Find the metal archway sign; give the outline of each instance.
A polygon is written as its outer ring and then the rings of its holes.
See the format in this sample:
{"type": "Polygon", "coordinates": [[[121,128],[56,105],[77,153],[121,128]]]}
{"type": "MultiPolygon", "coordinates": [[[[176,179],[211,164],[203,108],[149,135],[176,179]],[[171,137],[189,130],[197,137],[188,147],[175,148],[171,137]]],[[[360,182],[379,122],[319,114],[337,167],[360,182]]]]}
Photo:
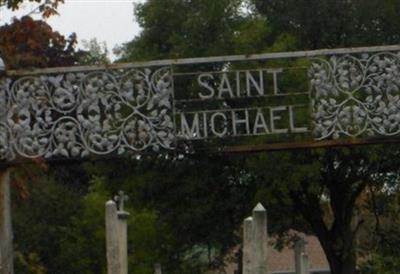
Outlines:
{"type": "Polygon", "coordinates": [[[90,155],[104,156],[131,153],[139,154],[151,151],[187,151],[197,145],[224,152],[236,152],[383,142],[393,141],[400,133],[400,46],[355,48],[230,56],[156,61],[105,66],[55,68],[13,71],[7,71],[0,79],[0,160],[12,161],[19,158],[84,158],[90,155]]]}

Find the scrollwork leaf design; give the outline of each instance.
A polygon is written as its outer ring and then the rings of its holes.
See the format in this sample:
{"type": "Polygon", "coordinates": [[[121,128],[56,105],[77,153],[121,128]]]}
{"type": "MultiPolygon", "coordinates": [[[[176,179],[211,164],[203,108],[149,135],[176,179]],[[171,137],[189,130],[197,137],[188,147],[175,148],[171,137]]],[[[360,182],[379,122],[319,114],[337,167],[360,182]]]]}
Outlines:
{"type": "Polygon", "coordinates": [[[312,104],[314,121],[314,134],[316,139],[337,138],[344,136],[356,137],[364,135],[369,136],[392,136],[400,134],[400,101],[400,58],[398,54],[386,52],[371,55],[363,53],[360,57],[348,55],[338,57],[334,56],[327,60],[319,58],[314,60],[309,71],[311,87],[312,104]]]}
{"type": "Polygon", "coordinates": [[[157,70],[146,69],[140,70],[134,69],[68,73],[61,73],[54,75],[29,76],[14,80],[7,78],[0,78],[0,159],[11,160],[19,156],[31,158],[42,157],[51,159],[55,157],[72,158],[79,158],[94,155],[122,154],[150,149],[158,151],[160,147],[172,149],[174,141],[172,118],[172,83],[171,72],[169,68],[162,68],[157,70]]]}

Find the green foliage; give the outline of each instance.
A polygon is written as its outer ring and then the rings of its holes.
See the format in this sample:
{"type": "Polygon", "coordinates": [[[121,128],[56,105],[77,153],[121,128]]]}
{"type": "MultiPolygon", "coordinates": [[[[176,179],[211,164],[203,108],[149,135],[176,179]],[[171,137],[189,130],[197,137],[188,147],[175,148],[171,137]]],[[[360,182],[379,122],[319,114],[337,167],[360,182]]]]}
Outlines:
{"type": "Polygon", "coordinates": [[[130,197],[131,212],[130,235],[134,251],[131,260],[132,269],[139,267],[141,272],[159,262],[167,273],[202,273],[205,268],[222,266],[222,258],[239,240],[235,231],[242,221],[243,215],[251,211],[252,203],[249,203],[253,194],[253,189],[240,174],[241,170],[238,164],[240,159],[231,159],[215,157],[208,157],[208,163],[203,156],[199,158],[189,158],[179,161],[172,159],[158,158],[157,160],[143,158],[138,161],[120,160],[105,164],[88,165],[88,171],[103,177],[111,193],[116,193],[118,189],[123,189],[130,197]]]}
{"type": "MultiPolygon", "coordinates": [[[[86,165],[87,173],[94,176],[90,184],[90,189],[79,192],[49,178],[34,186],[30,199],[18,203],[16,207],[16,237],[20,254],[20,273],[105,273],[104,228],[104,202],[120,189],[124,189],[131,198],[128,209],[131,214],[129,221],[129,259],[131,272],[141,274],[152,273],[154,263],[161,263],[165,272],[170,274],[199,273],[222,266],[224,257],[240,240],[236,232],[244,217],[251,212],[251,206],[260,201],[268,207],[270,232],[283,234],[289,227],[316,234],[322,243],[334,274],[353,273],[355,269],[355,245],[354,210],[359,208],[359,199],[368,192],[367,187],[373,186],[377,194],[373,209],[382,217],[388,208],[394,208],[398,200],[388,198],[387,186],[396,189],[398,178],[387,174],[398,174],[398,147],[371,146],[360,148],[343,148],[267,153],[237,157],[210,155],[199,151],[194,155],[162,155],[152,158],[143,157],[137,161],[125,159],[86,165]]],[[[302,49],[398,43],[400,1],[290,0],[149,0],[135,7],[136,18],[143,30],[139,36],[119,49],[121,61],[126,61],[283,51],[302,49]],[[243,7],[244,2],[255,4],[247,8],[243,7]]],[[[370,273],[385,273],[398,266],[396,249],[390,249],[397,238],[386,238],[385,246],[371,248],[377,255],[369,262],[370,273]]],[[[105,54],[98,43],[88,44],[91,53],[83,63],[103,62],[105,54]]],[[[380,230],[387,235],[396,224],[391,223],[380,230]]],[[[269,66],[283,65],[278,62],[269,62],[269,66]]],[[[384,219],[397,218],[399,212],[384,219]]]]}
{"type": "Polygon", "coordinates": [[[265,52],[265,45],[264,41],[267,39],[271,32],[270,26],[268,24],[266,18],[258,16],[254,17],[250,17],[245,19],[242,24],[239,25],[237,30],[234,33],[233,41],[235,48],[235,52],[239,54],[250,54],[258,52],[265,52]]]}
{"type": "Polygon", "coordinates": [[[132,247],[131,254],[129,262],[132,270],[131,273],[138,274],[144,273],[145,274],[150,274],[154,273],[154,265],[162,260],[162,254],[160,254],[160,248],[163,244],[163,239],[164,235],[162,229],[158,224],[158,216],[156,212],[143,209],[145,210],[134,211],[130,210],[131,214],[129,221],[129,246],[132,247]]]}
{"type": "Polygon", "coordinates": [[[143,30],[134,40],[126,44],[120,49],[121,61],[146,60],[155,59],[206,56],[218,55],[223,52],[227,54],[235,52],[233,45],[234,34],[243,19],[239,9],[242,0],[195,0],[191,1],[181,0],[151,0],[144,3],[136,5],[135,10],[136,19],[143,30]]]}
{"type": "Polygon", "coordinates": [[[110,61],[108,57],[108,51],[107,46],[105,42],[102,43],[98,42],[96,38],[94,38],[89,41],[83,40],[82,43],[85,53],[79,59],[79,64],[84,65],[103,65],[110,64],[110,61]]]}
{"type": "Polygon", "coordinates": [[[39,257],[36,253],[30,253],[25,256],[21,253],[20,252],[16,252],[15,257],[16,265],[18,273],[23,273],[40,274],[44,274],[48,273],[46,269],[41,263],[39,257]]]}
{"type": "Polygon", "coordinates": [[[15,202],[13,206],[13,211],[14,233],[16,241],[16,245],[19,256],[17,261],[16,272],[22,274],[31,273],[73,273],[68,271],[69,265],[61,258],[64,251],[63,243],[69,240],[68,236],[73,219],[72,216],[79,213],[81,209],[81,204],[78,196],[66,187],[58,184],[51,178],[46,176],[41,176],[40,179],[29,184],[30,194],[24,201],[15,197],[15,202]],[[66,272],[62,271],[66,268],[66,272]]]}
{"type": "Polygon", "coordinates": [[[397,274],[399,270],[400,266],[400,261],[399,257],[395,256],[390,256],[374,255],[371,259],[361,265],[360,270],[360,274],[397,274]]]}
{"type": "Polygon", "coordinates": [[[316,0],[252,0],[256,7],[256,10],[267,17],[273,27],[273,34],[271,37],[271,42],[283,33],[289,33],[295,36],[300,49],[312,49],[357,46],[389,44],[396,44],[399,40],[398,28],[399,24],[398,20],[400,3],[392,0],[354,0],[350,1],[344,0],[326,0],[322,1],[316,0]]]}
{"type": "MultiPolygon", "coordinates": [[[[340,1],[252,0],[249,7],[243,11],[243,2],[231,1],[232,5],[223,1],[181,1],[150,1],[136,7],[136,16],[144,31],[135,40],[125,45],[122,56],[124,60],[151,59],[216,55],[228,55],[232,53],[248,53],[281,51],[349,46],[372,45],[398,42],[398,34],[387,22],[397,25],[396,15],[399,9],[394,1],[340,1]],[[200,2],[207,7],[206,13],[200,2]]],[[[388,171],[397,172],[396,166],[386,163],[396,155],[397,148],[389,150],[379,147],[356,149],[334,149],[281,153],[272,153],[248,156],[242,171],[256,183],[257,192],[254,200],[263,201],[269,208],[272,231],[283,232],[289,228],[294,228],[316,234],[320,239],[330,262],[333,273],[355,272],[355,262],[354,231],[352,220],[357,198],[363,193],[367,185],[375,174],[388,171]],[[279,216],[290,216],[283,219],[279,216]]],[[[208,158],[198,157],[200,168],[205,160],[203,171],[211,169],[208,158]]],[[[268,63],[270,66],[283,64],[268,63]]],[[[214,203],[210,198],[207,203],[214,203]]]]}
{"type": "Polygon", "coordinates": [[[61,261],[68,265],[68,268],[58,273],[81,273],[85,274],[94,273],[106,273],[105,242],[105,219],[104,206],[110,195],[105,189],[101,178],[93,178],[90,182],[89,192],[85,196],[81,197],[82,205],[82,210],[77,214],[71,216],[72,222],[68,231],[68,240],[63,243],[63,252],[60,256],[61,261]]]}

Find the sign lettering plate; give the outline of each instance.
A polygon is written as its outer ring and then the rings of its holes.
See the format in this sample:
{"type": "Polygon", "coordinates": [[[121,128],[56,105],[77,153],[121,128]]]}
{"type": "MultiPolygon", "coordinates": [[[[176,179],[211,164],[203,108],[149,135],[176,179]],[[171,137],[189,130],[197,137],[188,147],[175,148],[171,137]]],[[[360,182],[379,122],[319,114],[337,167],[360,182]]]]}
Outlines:
{"type": "Polygon", "coordinates": [[[369,140],[396,137],[400,134],[400,46],[395,46],[264,54],[248,56],[231,56],[157,61],[108,66],[59,68],[24,71],[7,71],[0,79],[0,159],[7,161],[24,158],[82,158],[91,155],[102,156],[167,151],[187,152],[201,148],[228,151],[230,147],[241,146],[243,151],[248,147],[285,147],[304,147],[305,143],[342,142],[347,138],[369,140]]]}

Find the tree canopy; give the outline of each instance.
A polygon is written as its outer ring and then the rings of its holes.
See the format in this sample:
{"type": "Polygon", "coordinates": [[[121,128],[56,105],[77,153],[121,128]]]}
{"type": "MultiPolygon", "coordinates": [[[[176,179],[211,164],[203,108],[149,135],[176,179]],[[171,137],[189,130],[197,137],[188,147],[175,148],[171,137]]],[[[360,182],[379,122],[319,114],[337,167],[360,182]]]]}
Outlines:
{"type": "MultiPolygon", "coordinates": [[[[195,154],[179,155],[160,155],[155,157],[86,164],[84,169],[90,180],[77,181],[77,189],[64,188],[68,183],[60,179],[70,171],[54,167],[53,179],[48,180],[50,192],[37,190],[37,198],[28,202],[39,210],[32,213],[39,219],[51,224],[53,239],[71,225],[74,232],[63,236],[63,247],[52,241],[46,241],[47,249],[37,247],[36,239],[27,232],[23,222],[29,217],[21,213],[16,232],[20,235],[21,263],[26,268],[19,273],[32,273],[23,262],[47,268],[50,273],[104,273],[104,263],[101,259],[103,244],[99,239],[104,236],[101,208],[107,198],[122,187],[131,197],[130,245],[135,249],[130,255],[130,266],[133,273],[152,273],[154,263],[162,263],[167,273],[202,273],[206,270],[223,267],[225,255],[239,242],[238,232],[242,220],[259,200],[267,206],[269,214],[269,231],[282,234],[288,229],[292,228],[314,234],[318,237],[327,256],[333,274],[354,274],[357,262],[357,236],[365,221],[357,212],[368,209],[380,216],[378,205],[392,209],[393,214],[398,213],[394,207],[399,188],[392,187],[388,194],[388,186],[398,185],[398,178],[392,176],[399,173],[397,159],[399,155],[398,145],[262,153],[255,155],[246,154],[238,157],[210,154],[197,150],[195,154]],[[38,213],[51,204],[52,193],[65,194],[64,202],[69,205],[69,197],[80,200],[74,207],[57,208],[64,217],[61,221],[51,211],[47,217],[38,213]],[[50,261],[46,253],[50,249],[61,261],[50,261]]],[[[138,36],[118,49],[122,61],[130,61],[276,51],[374,45],[398,43],[399,1],[328,0],[324,1],[264,0],[149,0],[135,6],[135,16],[143,30],[138,36]]],[[[0,28],[8,34],[3,47],[21,60],[26,52],[38,52],[47,58],[54,56],[54,65],[64,62],[60,56],[74,57],[74,53],[68,51],[75,42],[52,32],[45,24],[26,19],[14,22],[19,32],[29,28],[36,33],[45,35],[44,43],[31,42],[25,32],[23,38],[14,37],[11,25],[0,28]]],[[[42,63],[33,55],[25,61],[14,61],[15,65],[52,65],[53,59],[46,59],[47,64],[42,63]]],[[[373,250],[392,257],[399,249],[391,250],[387,244],[378,248],[373,244],[373,250]]],[[[43,236],[43,226],[32,223],[32,230],[43,236]]],[[[4,1],[0,4],[16,3],[16,8],[20,1],[4,1]]],[[[27,211],[21,202],[19,210],[27,211]]]]}
{"type": "Polygon", "coordinates": [[[4,25],[0,27],[0,53],[8,69],[13,69],[25,67],[72,66],[78,62],[79,54],[74,50],[77,42],[77,38],[75,33],[71,34],[67,39],[59,33],[54,31],[46,22],[39,20],[35,20],[28,16],[18,19],[14,19],[12,23],[4,25]]]}
{"type": "MultiPolygon", "coordinates": [[[[139,23],[143,28],[142,33],[131,42],[125,45],[122,56],[123,60],[154,59],[166,57],[179,57],[217,55],[228,55],[234,53],[253,53],[257,51],[311,49],[392,44],[398,43],[399,38],[396,28],[398,21],[396,1],[285,1],[263,0],[223,2],[216,4],[211,1],[185,1],[149,1],[136,7],[136,14],[139,23]],[[207,6],[207,14],[202,13],[201,4],[207,6]],[[184,12],[171,16],[171,12],[179,10],[184,12]],[[202,20],[196,21],[197,16],[202,16],[202,20]]],[[[364,148],[342,148],[286,153],[267,153],[254,156],[247,156],[247,166],[243,166],[243,172],[248,172],[258,185],[257,198],[264,201],[269,206],[270,211],[282,216],[282,212],[296,212],[284,216],[293,216],[287,220],[270,221],[281,229],[295,228],[315,233],[320,240],[334,274],[355,273],[356,265],[355,239],[362,222],[354,227],[354,216],[358,198],[366,191],[369,184],[377,183],[374,176],[383,172],[398,172],[396,165],[388,164],[388,156],[392,159],[398,156],[396,146],[389,148],[380,146],[364,148]]]]}
{"type": "Polygon", "coordinates": [[[299,49],[314,49],[344,47],[367,46],[398,43],[400,37],[397,31],[399,24],[398,19],[400,2],[391,0],[371,0],[367,1],[359,0],[326,0],[322,1],[314,0],[287,0],[283,1],[277,0],[252,0],[258,12],[267,17],[273,31],[272,40],[283,33],[290,33],[296,37],[297,44],[299,49]]]}

